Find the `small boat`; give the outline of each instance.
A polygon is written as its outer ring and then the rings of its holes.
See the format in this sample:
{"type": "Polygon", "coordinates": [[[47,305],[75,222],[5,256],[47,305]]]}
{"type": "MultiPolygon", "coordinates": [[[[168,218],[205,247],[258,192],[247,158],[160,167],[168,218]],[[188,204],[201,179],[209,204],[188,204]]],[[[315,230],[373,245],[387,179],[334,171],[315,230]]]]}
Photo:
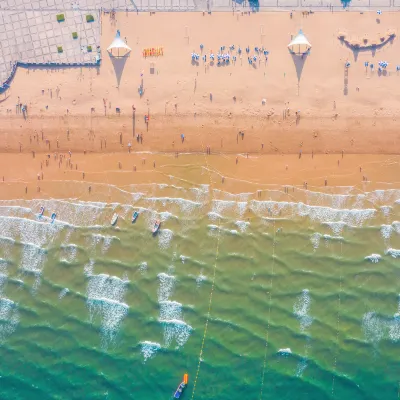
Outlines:
{"type": "Polygon", "coordinates": [[[156,234],[158,231],[160,227],[161,223],[161,221],[160,220],[156,220],[154,224],[154,226],[152,232],[154,234],[156,234]]]}
{"type": "Polygon", "coordinates": [[[52,224],[55,220],[57,216],[57,215],[54,211],[51,216],[51,222],[52,224]]]}
{"type": "Polygon", "coordinates": [[[136,210],[133,214],[132,219],[132,223],[136,222],[137,219],[139,215],[139,212],[137,211],[136,210]]]}
{"type": "Polygon", "coordinates": [[[45,209],[42,205],[40,208],[39,218],[40,217],[42,217],[44,213],[45,209]]]}
{"type": "Polygon", "coordinates": [[[115,213],[112,218],[111,220],[111,224],[112,226],[116,225],[116,224],[118,220],[118,214],[115,213]]]}
{"type": "Polygon", "coordinates": [[[183,380],[179,385],[176,391],[175,390],[174,398],[180,398],[182,394],[188,383],[188,374],[184,374],[183,379],[183,380]]]}

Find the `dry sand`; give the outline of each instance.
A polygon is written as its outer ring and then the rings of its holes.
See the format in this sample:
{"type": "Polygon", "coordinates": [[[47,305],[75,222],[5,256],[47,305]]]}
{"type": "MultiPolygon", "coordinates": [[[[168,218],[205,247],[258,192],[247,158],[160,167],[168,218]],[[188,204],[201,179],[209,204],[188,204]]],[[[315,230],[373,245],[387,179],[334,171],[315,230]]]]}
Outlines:
{"type": "Polygon", "coordinates": [[[13,82],[10,95],[0,103],[0,176],[5,175],[6,190],[1,189],[1,198],[22,197],[28,184],[28,197],[37,197],[37,176],[47,153],[51,154],[50,166],[45,169],[40,195],[71,197],[66,185],[57,189],[45,187],[50,180],[83,182],[82,171],[86,172],[85,183],[74,195],[87,197],[87,182],[107,182],[122,186],[134,182],[169,181],[168,175],[198,183],[212,179],[215,185],[222,185],[221,176],[225,176],[224,189],[235,192],[246,190],[248,185],[278,184],[320,186],[346,185],[378,187],[380,182],[396,183],[399,158],[393,155],[400,153],[399,111],[400,77],[395,65],[400,64],[400,45],[397,37],[375,52],[361,51],[356,55],[337,38],[344,31],[347,39],[361,41],[367,35],[370,43],[392,30],[399,34],[400,17],[398,13],[383,13],[378,24],[375,13],[319,13],[305,17],[296,12],[291,20],[288,13],[261,13],[249,15],[222,13],[207,15],[199,13],[119,14],[114,24],[106,14],[102,18],[102,64],[100,68],[48,70],[19,69],[13,82]],[[233,44],[243,50],[242,59],[225,66],[208,66],[201,59],[196,66],[191,61],[191,51],[200,52],[200,42],[204,45],[204,54],[217,53],[220,46],[233,44]],[[305,58],[301,72],[287,49],[287,44],[301,27],[312,44],[311,55],[305,58]],[[112,61],[106,51],[118,28],[132,50],[130,58],[112,61]],[[250,67],[244,49],[264,46],[270,53],[267,61],[250,67]],[[71,149],[73,169],[58,166],[53,153],[64,153],[68,159],[71,149]],[[164,56],[144,59],[142,48],[163,46],[164,56]],[[29,117],[25,120],[15,110],[18,97],[28,105],[29,117]],[[390,62],[386,75],[377,74],[379,60],[390,62]],[[145,92],[141,99],[138,92],[142,73],[145,92]],[[364,66],[365,60],[375,64],[374,73],[364,66]],[[347,60],[351,62],[346,82],[344,65],[347,60]],[[208,147],[212,150],[212,156],[198,155],[208,147]],[[143,116],[150,113],[150,124],[146,127],[143,116]],[[135,141],[135,134],[143,134],[143,143],[135,141]],[[214,173],[204,173],[209,163],[214,173]],[[296,122],[295,112],[299,109],[301,118],[296,122]],[[132,154],[128,154],[128,142],[132,142],[132,154]],[[133,154],[133,152],[153,152],[158,154],[133,154]],[[365,175],[372,183],[361,183],[365,175]],[[185,133],[185,142],[180,141],[181,133],[185,133]],[[116,106],[122,110],[120,116],[116,112],[116,106]],[[288,107],[291,114],[283,118],[288,107]],[[244,139],[237,135],[244,130],[244,139]],[[237,165],[236,154],[241,154],[237,165]],[[132,104],[137,108],[133,115],[132,104]],[[181,153],[198,153],[189,156],[181,153]]]}

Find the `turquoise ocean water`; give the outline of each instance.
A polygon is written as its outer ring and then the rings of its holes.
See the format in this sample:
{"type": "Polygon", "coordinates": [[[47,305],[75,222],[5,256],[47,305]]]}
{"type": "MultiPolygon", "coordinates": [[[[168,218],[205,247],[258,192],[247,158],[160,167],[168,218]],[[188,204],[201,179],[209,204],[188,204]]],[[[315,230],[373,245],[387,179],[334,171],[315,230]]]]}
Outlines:
{"type": "Polygon", "coordinates": [[[337,188],[336,194],[296,190],[296,197],[276,190],[264,191],[261,198],[255,193],[232,194],[212,189],[206,185],[181,187],[157,184],[132,186],[119,195],[117,203],[88,202],[71,199],[0,201],[0,399],[170,399],[186,371],[189,375],[189,384],[182,399],[319,399],[399,399],[400,355],[400,190],[383,190],[363,193],[350,188],[337,188]],[[163,221],[158,236],[152,236],[150,230],[156,217],[163,221]],[[109,226],[113,213],[120,214],[117,227],[109,226]],[[131,216],[134,210],[141,212],[137,222],[132,225],[131,216]],[[41,205],[46,208],[45,217],[37,218],[41,205]],[[52,225],[48,216],[57,211],[57,220],[52,225]]]}

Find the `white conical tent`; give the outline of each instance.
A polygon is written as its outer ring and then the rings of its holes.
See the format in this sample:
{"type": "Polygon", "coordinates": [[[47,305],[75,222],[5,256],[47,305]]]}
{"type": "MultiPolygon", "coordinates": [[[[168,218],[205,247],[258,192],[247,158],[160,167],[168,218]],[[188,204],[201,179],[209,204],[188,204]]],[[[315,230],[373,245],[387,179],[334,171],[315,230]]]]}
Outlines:
{"type": "Polygon", "coordinates": [[[301,55],[307,53],[311,48],[312,47],[310,43],[304,34],[302,30],[301,29],[294,39],[289,43],[288,47],[289,49],[292,53],[301,55]]]}
{"type": "Polygon", "coordinates": [[[119,30],[117,30],[117,33],[113,41],[109,47],[107,49],[108,52],[115,57],[123,57],[130,53],[131,49],[125,42],[121,39],[119,30]]]}

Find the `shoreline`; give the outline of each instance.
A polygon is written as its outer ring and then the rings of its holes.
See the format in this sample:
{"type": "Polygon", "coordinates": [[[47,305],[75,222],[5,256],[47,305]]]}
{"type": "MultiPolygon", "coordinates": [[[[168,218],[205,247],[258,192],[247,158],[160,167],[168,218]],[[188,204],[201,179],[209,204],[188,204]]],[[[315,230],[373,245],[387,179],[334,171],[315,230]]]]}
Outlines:
{"type": "Polygon", "coordinates": [[[128,202],[132,201],[132,194],[136,193],[141,185],[172,185],[184,187],[188,189],[204,185],[233,194],[262,192],[259,199],[267,200],[271,190],[288,199],[308,191],[335,194],[352,191],[361,193],[369,191],[385,189],[400,189],[400,182],[398,175],[400,156],[370,155],[352,155],[346,154],[342,157],[335,155],[304,155],[300,157],[295,155],[253,155],[236,157],[235,155],[197,155],[189,154],[177,156],[162,154],[115,153],[103,154],[72,154],[70,159],[68,153],[63,156],[62,164],[52,154],[50,158],[42,154],[33,159],[30,154],[3,154],[0,161],[0,200],[52,198],[74,198],[87,201],[128,202]]]}

